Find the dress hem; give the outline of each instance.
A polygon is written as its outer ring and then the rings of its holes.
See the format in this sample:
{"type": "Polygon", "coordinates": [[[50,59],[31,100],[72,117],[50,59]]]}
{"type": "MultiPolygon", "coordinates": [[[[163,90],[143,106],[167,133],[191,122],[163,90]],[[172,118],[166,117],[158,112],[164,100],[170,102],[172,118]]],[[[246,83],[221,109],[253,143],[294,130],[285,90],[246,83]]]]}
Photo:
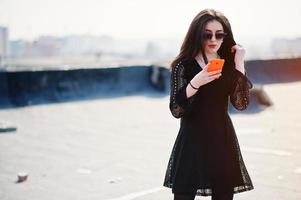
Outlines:
{"type": "MultiPolygon", "coordinates": [[[[233,194],[241,193],[244,192],[249,191],[254,189],[254,186],[252,185],[246,185],[248,186],[244,185],[246,186],[234,186],[233,189],[233,194]]],[[[212,189],[210,188],[200,188],[202,189],[198,188],[200,189],[196,189],[195,195],[198,196],[212,196],[212,189]]],[[[170,185],[164,184],[163,186],[168,188],[172,188],[172,186],[170,185]]],[[[190,193],[192,192],[188,192],[186,193],[190,193]]]]}

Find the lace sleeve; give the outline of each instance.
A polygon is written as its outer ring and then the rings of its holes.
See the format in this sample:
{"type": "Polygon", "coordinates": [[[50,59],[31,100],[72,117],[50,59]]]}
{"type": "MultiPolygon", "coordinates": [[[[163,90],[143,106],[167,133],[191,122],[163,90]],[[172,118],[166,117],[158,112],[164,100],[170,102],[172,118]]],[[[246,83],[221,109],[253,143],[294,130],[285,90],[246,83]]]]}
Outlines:
{"type": "Polygon", "coordinates": [[[190,112],[192,106],[191,105],[195,98],[194,97],[195,95],[192,96],[188,98],[187,99],[186,88],[189,81],[184,77],[184,66],[180,61],[180,63],[173,67],[171,71],[170,82],[170,100],[169,107],[172,114],[175,118],[180,118],[186,114],[190,112]]]}
{"type": "Polygon", "coordinates": [[[253,85],[247,76],[247,73],[243,74],[243,73],[236,69],[235,68],[232,74],[230,89],[230,100],[233,106],[238,110],[245,110],[247,107],[249,103],[250,99],[249,88],[250,90],[253,86],[253,85]]]}

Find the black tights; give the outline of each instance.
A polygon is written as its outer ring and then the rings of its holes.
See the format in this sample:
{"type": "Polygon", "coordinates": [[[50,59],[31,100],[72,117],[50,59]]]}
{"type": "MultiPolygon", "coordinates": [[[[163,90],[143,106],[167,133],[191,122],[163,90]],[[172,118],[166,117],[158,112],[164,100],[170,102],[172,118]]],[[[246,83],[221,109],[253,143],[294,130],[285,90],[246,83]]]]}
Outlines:
{"type": "Polygon", "coordinates": [[[213,192],[212,194],[212,198],[210,199],[215,200],[233,200],[233,193],[223,193],[213,192]]]}
{"type": "Polygon", "coordinates": [[[184,194],[186,195],[178,194],[174,194],[174,200],[194,200],[195,199],[195,195],[188,195],[184,194]]]}
{"type": "MultiPolygon", "coordinates": [[[[221,193],[217,191],[213,191],[212,193],[212,197],[211,200],[233,200],[233,193],[229,192],[230,193],[221,193]]],[[[195,195],[193,194],[189,195],[185,194],[186,195],[180,194],[174,194],[174,200],[193,200],[195,199],[195,195]]]]}

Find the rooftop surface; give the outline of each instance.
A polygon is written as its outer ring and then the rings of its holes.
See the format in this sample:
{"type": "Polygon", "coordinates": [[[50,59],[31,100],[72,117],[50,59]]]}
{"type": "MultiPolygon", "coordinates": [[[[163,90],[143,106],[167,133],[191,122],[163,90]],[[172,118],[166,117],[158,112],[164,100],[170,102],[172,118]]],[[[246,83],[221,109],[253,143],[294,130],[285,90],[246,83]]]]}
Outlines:
{"type": "MultiPolygon", "coordinates": [[[[0,121],[6,121],[17,126],[17,132],[0,133],[0,200],[65,200],[70,199],[77,200],[165,200],[173,198],[171,190],[162,186],[169,156],[179,128],[179,120],[172,117],[168,107],[169,96],[157,97],[150,95],[140,95],[61,103],[48,104],[0,110],[0,121]],[[28,172],[28,180],[17,184],[17,175],[21,172],[28,172]]],[[[255,189],[251,191],[235,194],[234,199],[239,200],[296,200],[301,199],[301,138],[300,134],[301,126],[300,120],[301,106],[301,82],[265,85],[264,88],[275,105],[262,112],[230,114],[237,134],[245,163],[254,185],[255,189]]],[[[208,197],[198,197],[195,199],[211,199],[208,197]]]]}

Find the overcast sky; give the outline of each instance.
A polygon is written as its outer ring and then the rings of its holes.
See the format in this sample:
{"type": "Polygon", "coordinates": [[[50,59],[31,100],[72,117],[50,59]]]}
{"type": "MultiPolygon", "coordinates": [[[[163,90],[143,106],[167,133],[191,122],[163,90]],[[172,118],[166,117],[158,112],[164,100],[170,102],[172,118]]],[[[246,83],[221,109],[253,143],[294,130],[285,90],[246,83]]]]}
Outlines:
{"type": "Polygon", "coordinates": [[[250,1],[238,0],[184,0],[180,1],[174,0],[23,0],[0,0],[0,25],[9,27],[10,35],[10,39],[32,39],[40,35],[56,35],[60,36],[72,34],[90,34],[94,35],[105,34],[123,38],[180,38],[184,36],[193,17],[200,11],[205,8],[214,8],[221,11],[226,15],[230,22],[235,36],[241,37],[250,36],[279,37],[294,37],[301,36],[301,1],[297,0],[276,1],[274,0],[254,0],[250,1]]]}

